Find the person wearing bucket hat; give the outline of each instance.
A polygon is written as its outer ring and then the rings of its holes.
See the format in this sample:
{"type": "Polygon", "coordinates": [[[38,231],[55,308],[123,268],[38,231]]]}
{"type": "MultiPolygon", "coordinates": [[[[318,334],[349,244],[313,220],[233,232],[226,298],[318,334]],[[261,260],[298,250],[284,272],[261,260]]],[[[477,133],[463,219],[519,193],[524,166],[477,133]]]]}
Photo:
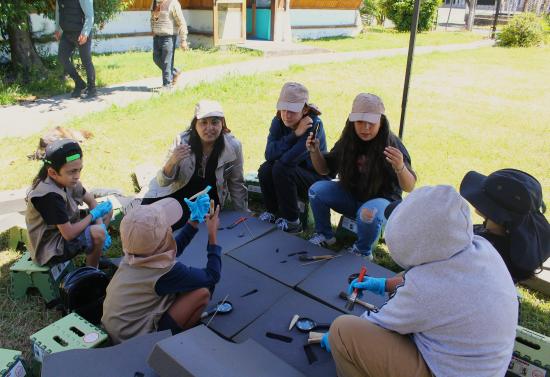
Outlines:
{"type": "Polygon", "coordinates": [[[43,164],[33,182],[26,198],[27,206],[25,218],[30,241],[28,245],[32,260],[37,264],[50,266],[70,260],[80,253],[86,253],[86,264],[97,269],[102,252],[110,247],[111,240],[107,230],[112,214],[112,205],[110,201],[105,201],[98,204],[93,195],[85,190],[80,181],[80,176],[83,166],[82,151],[79,143],[71,139],[60,139],[47,146],[43,160],[43,164]],[[79,206],[85,203],[90,210],[87,216],[81,219],[79,206]]]}
{"type": "MultiPolygon", "coordinates": [[[[223,208],[229,197],[235,210],[248,211],[248,195],[244,182],[242,146],[240,142],[231,132],[227,126],[223,108],[218,102],[210,100],[201,100],[196,104],[194,116],[188,129],[178,134],[169,151],[166,161],[155,177],[150,181],[148,189],[143,198],[142,204],[150,204],[166,197],[171,197],[183,203],[184,199],[204,190],[208,186],[212,186],[207,195],[223,208]]],[[[183,227],[191,214],[185,205],[181,219],[173,225],[173,231],[183,227]]]]}
{"type": "Polygon", "coordinates": [[[550,225],[544,215],[546,207],[542,195],[542,188],[537,179],[525,172],[514,169],[501,169],[486,176],[474,171],[467,172],[460,185],[460,193],[475,209],[478,214],[484,219],[484,224],[474,226],[474,232],[490,241],[503,259],[514,281],[518,282],[530,278],[550,256],[550,225]]]}
{"type": "Polygon", "coordinates": [[[303,230],[299,218],[298,197],[306,201],[308,188],[315,182],[326,178],[316,172],[305,146],[305,142],[310,131],[314,131],[321,151],[326,151],[326,138],[319,110],[309,102],[309,94],[307,88],[300,83],[288,82],[282,87],[276,108],[277,112],[271,123],[265,151],[265,161],[258,170],[258,176],[266,211],[259,216],[259,220],[275,223],[282,230],[291,233],[298,233],[303,230]]]}
{"type": "Polygon", "coordinates": [[[330,219],[330,209],[357,220],[357,242],[351,247],[350,251],[364,255],[373,260],[372,252],[377,243],[386,220],[384,210],[390,202],[401,199],[402,191],[412,192],[416,181],[416,175],[412,168],[409,153],[401,141],[391,132],[382,100],[374,94],[362,93],[355,98],[345,126],[339,139],[329,153],[323,153],[317,140],[309,136],[306,143],[315,169],[319,174],[327,176],[338,176],[339,180],[318,181],[309,188],[309,198],[315,221],[315,234],[310,238],[310,242],[323,246],[332,245],[335,241],[330,219]]]}
{"type": "Polygon", "coordinates": [[[410,193],[393,211],[388,219],[385,231],[385,240],[392,259],[405,270],[403,276],[386,279],[369,277],[362,283],[354,282],[351,288],[366,289],[377,293],[390,292],[389,300],[376,311],[366,312],[360,317],[348,315],[339,316],[331,325],[325,342],[330,348],[339,376],[393,376],[495,377],[505,375],[513,353],[518,316],[517,292],[504,263],[488,241],[474,234],[469,205],[451,185],[423,186],[410,193]]]}
{"type": "Polygon", "coordinates": [[[211,211],[205,216],[208,231],[207,262],[205,268],[198,268],[186,266],[177,260],[197,232],[198,221],[189,221],[179,232],[172,233],[171,226],[181,218],[183,210],[179,202],[172,198],[165,198],[149,205],[136,206],[126,214],[120,225],[120,233],[124,256],[108,287],[103,307],[102,324],[115,344],[139,335],[155,331],[170,330],[175,334],[196,325],[210,299],[211,292],[220,279],[221,269],[221,247],[217,245],[216,235],[219,224],[219,207],[211,203],[211,211]]]}

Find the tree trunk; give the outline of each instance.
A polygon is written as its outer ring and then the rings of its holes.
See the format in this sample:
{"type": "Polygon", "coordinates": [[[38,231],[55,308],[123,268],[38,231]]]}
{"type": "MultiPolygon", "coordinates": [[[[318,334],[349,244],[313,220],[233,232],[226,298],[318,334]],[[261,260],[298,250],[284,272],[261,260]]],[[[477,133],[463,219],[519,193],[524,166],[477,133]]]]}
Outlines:
{"type": "Polygon", "coordinates": [[[18,70],[22,70],[26,78],[28,79],[31,72],[45,72],[46,69],[41,59],[36,50],[31,38],[30,29],[30,22],[28,17],[27,17],[19,23],[20,27],[15,26],[18,23],[13,22],[8,25],[7,30],[10,47],[12,65],[18,70]]]}
{"type": "Polygon", "coordinates": [[[471,31],[473,27],[474,23],[476,8],[477,4],[477,0],[470,0],[469,5],[470,5],[468,15],[467,23],[466,27],[468,31],[471,31]]]}

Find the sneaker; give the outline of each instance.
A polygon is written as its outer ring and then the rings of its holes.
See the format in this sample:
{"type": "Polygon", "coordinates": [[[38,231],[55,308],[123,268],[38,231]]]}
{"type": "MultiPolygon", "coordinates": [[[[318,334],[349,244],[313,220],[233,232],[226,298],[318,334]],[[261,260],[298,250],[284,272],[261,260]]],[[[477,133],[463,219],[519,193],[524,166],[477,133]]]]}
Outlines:
{"type": "Polygon", "coordinates": [[[293,234],[301,233],[303,230],[302,226],[299,220],[295,222],[291,222],[283,218],[280,218],[275,221],[275,223],[279,229],[283,231],[288,233],[293,234]]]}
{"type": "Polygon", "coordinates": [[[365,257],[368,261],[372,262],[374,258],[372,252],[368,254],[366,254],[362,252],[357,248],[355,244],[352,245],[352,246],[346,249],[346,251],[365,257]]]}
{"type": "Polygon", "coordinates": [[[308,241],[313,244],[320,246],[327,247],[332,245],[336,242],[336,238],[334,237],[330,237],[332,238],[328,239],[322,234],[318,233],[314,233],[310,239],[308,241]]]}
{"type": "Polygon", "coordinates": [[[270,223],[274,223],[276,222],[276,218],[275,215],[270,212],[266,211],[262,213],[261,213],[259,217],[257,218],[261,221],[270,223]]]}
{"type": "Polygon", "coordinates": [[[82,98],[87,99],[95,98],[97,95],[97,89],[94,87],[90,87],[92,88],[87,88],[84,92],[82,96],[82,98]]]}
{"type": "Polygon", "coordinates": [[[80,98],[81,95],[83,90],[86,88],[86,84],[83,82],[81,83],[79,83],[75,84],[75,88],[74,89],[71,93],[71,97],[74,98],[80,98]]]}
{"type": "Polygon", "coordinates": [[[173,78],[170,85],[175,86],[179,78],[183,72],[184,71],[178,70],[173,76],[173,78]]]}

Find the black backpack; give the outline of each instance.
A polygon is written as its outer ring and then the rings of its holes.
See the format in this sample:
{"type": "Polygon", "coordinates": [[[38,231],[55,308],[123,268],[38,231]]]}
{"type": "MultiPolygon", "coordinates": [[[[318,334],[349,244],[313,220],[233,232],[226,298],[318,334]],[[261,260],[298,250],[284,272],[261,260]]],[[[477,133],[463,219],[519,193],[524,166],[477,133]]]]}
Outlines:
{"type": "Polygon", "coordinates": [[[110,279],[104,272],[92,267],[81,267],[68,274],[61,282],[60,289],[61,302],[67,312],[75,312],[88,321],[96,325],[100,323],[103,312],[103,304],[106,294],[106,289],[110,279]]]}

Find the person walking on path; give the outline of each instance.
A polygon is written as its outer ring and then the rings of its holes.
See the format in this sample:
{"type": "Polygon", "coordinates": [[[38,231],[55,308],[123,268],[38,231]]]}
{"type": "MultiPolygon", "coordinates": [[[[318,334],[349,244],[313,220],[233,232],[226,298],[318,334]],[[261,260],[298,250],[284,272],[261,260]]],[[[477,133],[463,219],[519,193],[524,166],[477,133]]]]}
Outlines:
{"type": "Polygon", "coordinates": [[[92,98],[96,96],[97,92],[95,84],[95,70],[92,62],[91,51],[92,36],[91,34],[94,18],[93,0],[56,0],[55,25],[56,25],[55,38],[59,41],[58,58],[63,67],[65,72],[74,80],[75,87],[71,95],[74,98],[80,98],[86,88],[84,98],[92,98]],[[78,73],[71,60],[71,56],[76,48],[78,48],[80,57],[86,71],[87,81],[87,85],[78,73]]]}
{"type": "Polygon", "coordinates": [[[184,51],[189,49],[187,42],[187,25],[183,15],[180,3],[176,0],[154,0],[151,9],[151,27],[153,35],[153,59],[155,63],[162,71],[163,88],[169,90],[176,82],[181,72],[174,67],[174,57],[177,44],[177,37],[179,34],[180,40],[180,46],[184,51]]]}

